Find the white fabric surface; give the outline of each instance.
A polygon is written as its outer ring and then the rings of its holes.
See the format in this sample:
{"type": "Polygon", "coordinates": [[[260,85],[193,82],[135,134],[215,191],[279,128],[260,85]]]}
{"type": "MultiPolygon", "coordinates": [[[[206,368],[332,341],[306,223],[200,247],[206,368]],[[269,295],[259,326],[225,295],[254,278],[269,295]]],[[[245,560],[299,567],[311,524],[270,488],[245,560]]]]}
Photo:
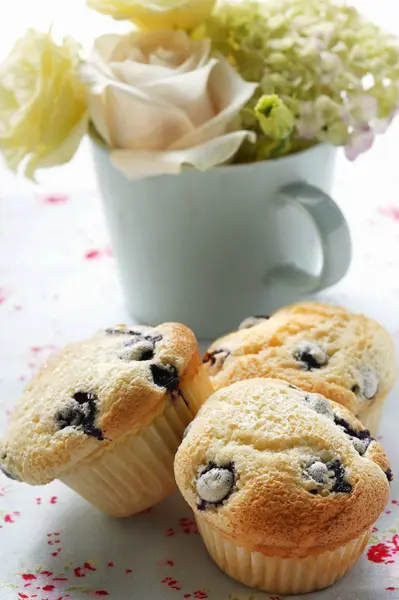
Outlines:
{"type": "MultiPolygon", "coordinates": [[[[178,494],[147,514],[121,521],[106,518],[58,482],[42,488],[33,488],[0,477],[0,599],[78,600],[90,597],[109,597],[116,600],[170,600],[182,598],[220,600],[278,600],[278,596],[254,592],[238,585],[221,573],[208,557],[192,522],[190,512],[178,494]]],[[[0,172],[0,432],[6,424],[10,407],[35,369],[52,352],[69,341],[86,336],[96,329],[129,320],[124,307],[96,192],[74,191],[68,195],[69,181],[61,179],[57,193],[49,197],[29,190],[14,194],[16,187],[3,187],[0,172]]],[[[382,322],[393,335],[399,348],[399,173],[397,167],[398,148],[396,127],[378,147],[353,166],[340,161],[335,195],[349,220],[354,240],[355,254],[352,268],[345,280],[320,297],[368,314],[382,322]]],[[[366,554],[350,575],[331,589],[308,596],[313,600],[399,600],[399,510],[399,482],[393,482],[391,499],[366,554]]],[[[388,400],[381,432],[395,472],[399,474],[398,419],[398,386],[388,400]]],[[[82,177],[81,190],[87,184],[82,177]]]]}

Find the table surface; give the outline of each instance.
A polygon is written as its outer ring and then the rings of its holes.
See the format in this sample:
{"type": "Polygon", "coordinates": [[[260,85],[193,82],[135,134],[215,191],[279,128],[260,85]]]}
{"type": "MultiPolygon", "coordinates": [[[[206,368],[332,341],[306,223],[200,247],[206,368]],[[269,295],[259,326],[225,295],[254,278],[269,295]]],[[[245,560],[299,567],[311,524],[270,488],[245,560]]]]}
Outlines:
{"type": "MultiPolygon", "coordinates": [[[[121,521],[106,518],[58,482],[36,489],[0,477],[0,600],[26,599],[59,600],[108,596],[117,600],[177,600],[182,598],[220,600],[277,600],[278,596],[252,592],[236,584],[221,573],[207,556],[188,509],[177,494],[149,513],[121,521]]],[[[5,427],[11,407],[25,384],[44,359],[67,342],[89,335],[93,330],[128,320],[88,157],[83,149],[77,160],[46,187],[34,188],[0,171],[0,431],[5,427]]],[[[351,270],[343,282],[319,297],[374,317],[387,327],[399,347],[399,175],[397,164],[399,128],[396,124],[370,153],[353,165],[340,158],[334,194],[350,223],[354,242],[354,258],[351,270]]],[[[391,499],[364,556],[351,574],[333,588],[310,596],[314,600],[399,600],[399,483],[393,482],[391,499]]],[[[395,470],[399,474],[399,448],[396,441],[399,412],[397,389],[388,398],[381,434],[395,470]]]]}

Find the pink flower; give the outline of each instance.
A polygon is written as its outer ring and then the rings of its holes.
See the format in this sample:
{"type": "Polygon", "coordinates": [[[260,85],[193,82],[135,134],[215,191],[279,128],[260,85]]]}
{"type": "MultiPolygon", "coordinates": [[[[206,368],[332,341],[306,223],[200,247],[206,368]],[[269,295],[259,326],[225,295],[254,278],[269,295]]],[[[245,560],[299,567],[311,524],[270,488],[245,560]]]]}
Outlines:
{"type": "Polygon", "coordinates": [[[345,148],[345,154],[347,158],[351,161],[356,160],[360,154],[368,151],[373,145],[375,137],[374,133],[372,129],[369,125],[364,125],[359,131],[355,131],[352,135],[349,142],[345,148]]]}

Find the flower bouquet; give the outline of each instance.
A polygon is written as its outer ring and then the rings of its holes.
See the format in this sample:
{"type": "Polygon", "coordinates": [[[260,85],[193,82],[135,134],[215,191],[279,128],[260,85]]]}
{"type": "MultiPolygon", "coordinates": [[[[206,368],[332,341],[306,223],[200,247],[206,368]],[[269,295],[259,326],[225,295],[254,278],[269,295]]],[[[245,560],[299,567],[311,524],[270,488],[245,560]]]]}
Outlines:
{"type": "Polygon", "coordinates": [[[164,174],[178,174],[186,164],[203,171],[225,163],[249,163],[294,154],[322,142],[344,147],[349,160],[372,147],[375,135],[384,132],[392,121],[399,107],[399,45],[396,39],[365,19],[353,8],[338,0],[245,0],[241,2],[206,0],[88,0],[89,7],[114,18],[132,21],[132,31],[126,35],[105,35],[95,40],[91,55],[85,57],[77,41],[68,39],[56,44],[50,34],[30,30],[20,39],[0,69],[0,150],[11,169],[22,169],[28,177],[33,177],[36,170],[70,161],[86,133],[109,149],[113,165],[132,179],[164,174]]]}

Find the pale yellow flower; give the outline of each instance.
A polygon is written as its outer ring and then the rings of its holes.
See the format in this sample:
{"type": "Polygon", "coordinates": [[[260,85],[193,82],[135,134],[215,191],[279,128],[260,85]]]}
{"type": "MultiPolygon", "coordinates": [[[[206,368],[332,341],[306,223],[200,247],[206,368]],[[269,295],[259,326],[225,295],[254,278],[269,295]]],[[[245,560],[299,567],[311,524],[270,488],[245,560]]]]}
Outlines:
{"type": "Polygon", "coordinates": [[[36,169],[61,164],[69,161],[76,151],[87,128],[87,109],[84,86],[77,77],[77,69],[79,61],[79,47],[72,39],[65,39],[61,45],[57,45],[53,40],[50,33],[40,33],[29,29],[23,38],[17,41],[13,49],[0,68],[0,150],[10,168],[17,170],[23,160],[25,175],[32,178],[36,169]]]}
{"type": "Polygon", "coordinates": [[[135,23],[143,29],[158,29],[167,28],[192,29],[207,19],[211,13],[215,4],[215,0],[143,0],[139,1],[131,0],[86,0],[89,7],[101,13],[109,15],[118,20],[129,20],[135,23]]]}

